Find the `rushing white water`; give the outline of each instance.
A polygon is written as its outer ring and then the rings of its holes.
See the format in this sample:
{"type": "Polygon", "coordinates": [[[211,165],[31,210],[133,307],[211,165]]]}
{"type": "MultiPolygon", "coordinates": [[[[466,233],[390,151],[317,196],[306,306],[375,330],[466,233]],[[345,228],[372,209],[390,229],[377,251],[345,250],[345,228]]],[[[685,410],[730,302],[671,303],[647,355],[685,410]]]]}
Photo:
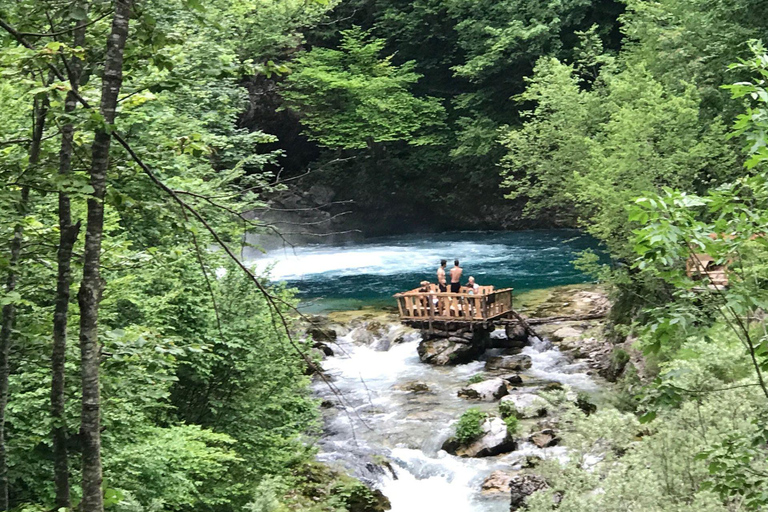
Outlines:
{"type": "MultiPolygon", "coordinates": [[[[481,494],[481,483],[493,470],[518,468],[525,456],[564,458],[566,454],[563,447],[540,449],[530,443],[522,443],[518,450],[510,454],[478,459],[454,457],[440,450],[443,441],[452,434],[455,422],[466,409],[473,407],[495,410],[497,404],[479,404],[458,398],[457,392],[471,376],[483,370],[484,362],[478,361],[453,367],[437,367],[421,363],[416,352],[419,337],[413,333],[406,342],[394,345],[388,350],[377,350],[373,347],[388,348],[400,328],[393,325],[383,341],[378,339],[367,345],[356,344],[351,334],[337,339],[336,356],[328,358],[323,364],[341,394],[343,403],[323,382],[316,383],[316,393],[337,406],[327,412],[325,437],[321,440],[321,459],[339,465],[378,486],[391,502],[393,512],[422,512],[426,510],[442,510],[454,512],[499,512],[509,510],[509,496],[481,494]],[[412,380],[429,385],[430,393],[409,393],[399,388],[412,380]],[[370,462],[379,459],[375,456],[382,456],[391,461],[394,474],[375,470],[370,462]]],[[[522,375],[534,381],[559,381],[579,390],[592,391],[597,387],[580,365],[575,365],[555,347],[545,343],[537,343],[523,350],[532,357],[533,367],[522,375]]]]}
{"type": "Polygon", "coordinates": [[[479,284],[492,284],[498,288],[511,286],[519,291],[582,282],[587,278],[570,264],[579,251],[596,247],[595,241],[589,237],[572,230],[515,232],[471,232],[402,236],[371,240],[353,245],[319,245],[273,250],[264,255],[255,253],[248,262],[261,272],[268,272],[273,280],[286,282],[299,290],[305,306],[316,311],[331,309],[354,309],[374,302],[384,306],[394,293],[414,288],[424,279],[435,281],[437,268],[441,259],[447,259],[449,267],[457,257],[464,269],[464,279],[473,274],[479,284]]]}

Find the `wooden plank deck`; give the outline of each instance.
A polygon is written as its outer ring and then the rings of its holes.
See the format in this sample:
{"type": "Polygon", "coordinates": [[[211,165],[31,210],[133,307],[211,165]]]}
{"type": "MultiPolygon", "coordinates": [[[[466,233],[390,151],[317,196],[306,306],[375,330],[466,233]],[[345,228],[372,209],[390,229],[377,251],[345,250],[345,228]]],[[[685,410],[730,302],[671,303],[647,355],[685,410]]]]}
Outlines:
{"type": "Polygon", "coordinates": [[[507,316],[512,310],[513,288],[495,290],[490,286],[481,287],[478,295],[467,293],[468,289],[464,286],[459,293],[438,292],[435,285],[431,285],[430,291],[425,291],[421,288],[394,295],[398,303],[398,309],[401,321],[407,323],[442,322],[475,323],[487,322],[507,316]]]}

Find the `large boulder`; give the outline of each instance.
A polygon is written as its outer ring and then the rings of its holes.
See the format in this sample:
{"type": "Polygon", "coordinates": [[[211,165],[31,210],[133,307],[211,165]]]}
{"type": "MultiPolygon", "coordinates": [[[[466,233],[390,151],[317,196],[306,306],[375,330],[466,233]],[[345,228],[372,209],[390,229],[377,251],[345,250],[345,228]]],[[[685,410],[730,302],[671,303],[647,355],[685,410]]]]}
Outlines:
{"type": "Polygon", "coordinates": [[[527,345],[528,339],[528,333],[524,326],[518,323],[519,324],[509,324],[505,326],[505,330],[506,336],[509,340],[513,341],[522,342],[527,345]]]}
{"type": "Polygon", "coordinates": [[[510,512],[514,512],[521,509],[525,506],[525,502],[528,496],[540,490],[548,488],[548,485],[542,477],[534,474],[528,474],[524,475],[518,475],[513,477],[510,482],[511,502],[510,512]]]}
{"type": "Polygon", "coordinates": [[[318,342],[333,342],[337,340],[339,326],[330,320],[328,317],[320,315],[316,315],[308,318],[309,322],[306,329],[306,334],[312,337],[313,341],[318,342]]]}
{"type": "Polygon", "coordinates": [[[514,451],[517,446],[515,440],[508,432],[506,423],[500,417],[489,417],[484,420],[481,426],[482,432],[481,436],[474,441],[468,444],[461,444],[454,438],[450,438],[443,444],[442,449],[452,454],[462,457],[484,457],[493,456],[514,451]]]}
{"type": "Polygon", "coordinates": [[[422,362],[441,366],[461,364],[469,362],[473,360],[484,351],[484,346],[480,346],[476,344],[459,337],[451,337],[449,338],[436,338],[422,341],[419,345],[417,351],[422,362]]]}
{"type": "Polygon", "coordinates": [[[497,329],[491,333],[489,342],[490,348],[513,349],[520,349],[528,345],[528,338],[523,328],[523,333],[517,332],[515,326],[508,326],[504,329],[497,329]]]}
{"type": "Polygon", "coordinates": [[[501,410],[509,409],[513,415],[520,419],[525,419],[541,417],[546,415],[548,404],[543,398],[531,393],[521,393],[508,395],[502,398],[499,406],[501,410]]]}
{"type": "Polygon", "coordinates": [[[421,331],[422,340],[419,345],[418,352],[422,362],[438,365],[448,365],[461,364],[471,361],[484,352],[490,343],[490,330],[480,327],[472,328],[451,326],[445,330],[421,331]]]}
{"type": "Polygon", "coordinates": [[[494,378],[466,386],[458,391],[458,396],[463,398],[484,401],[494,401],[508,394],[506,382],[500,378],[494,378]]]}
{"type": "Polygon", "coordinates": [[[486,370],[494,370],[498,369],[507,370],[518,372],[529,369],[532,365],[532,361],[531,356],[520,354],[518,355],[513,355],[492,357],[487,360],[486,365],[486,370]]]}
{"type": "Polygon", "coordinates": [[[496,470],[487,477],[482,484],[482,491],[487,493],[510,492],[511,484],[514,474],[509,473],[501,470],[496,470]]]}

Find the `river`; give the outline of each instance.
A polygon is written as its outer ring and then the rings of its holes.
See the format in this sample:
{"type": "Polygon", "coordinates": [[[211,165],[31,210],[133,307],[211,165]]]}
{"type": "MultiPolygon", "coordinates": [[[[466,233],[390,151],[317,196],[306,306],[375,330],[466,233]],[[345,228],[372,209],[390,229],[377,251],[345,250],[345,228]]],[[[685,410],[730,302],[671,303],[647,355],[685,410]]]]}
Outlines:
{"type": "Polygon", "coordinates": [[[268,270],[274,280],[286,282],[299,290],[303,309],[308,312],[319,312],[331,310],[350,310],[373,305],[393,305],[392,295],[398,292],[416,288],[422,280],[436,281],[435,273],[441,259],[447,259],[449,269],[455,259],[459,259],[464,270],[464,277],[474,276],[479,285],[491,284],[498,288],[514,287],[517,292],[583,282],[588,279],[570,264],[580,251],[598,248],[595,240],[575,230],[534,230],[514,232],[460,232],[437,234],[415,234],[373,239],[360,243],[344,245],[315,245],[275,250],[255,260],[260,271],[268,270]]]}
{"type": "MultiPolygon", "coordinates": [[[[383,320],[381,314],[373,320],[385,325],[363,343],[366,322],[358,322],[351,332],[347,328],[332,346],[335,354],[322,363],[340,396],[319,379],[314,385],[315,394],[326,402],[324,433],[319,442],[321,460],[335,465],[379,488],[390,499],[393,512],[422,512],[429,509],[456,512],[499,512],[509,510],[509,494],[487,495],[480,491],[483,480],[494,470],[519,468],[527,456],[565,458],[566,448],[559,446],[541,449],[528,442],[521,442],[516,452],[480,459],[454,457],[439,449],[445,439],[451,435],[459,416],[471,406],[493,411],[497,404],[480,404],[459,398],[456,393],[473,375],[483,372],[484,360],[451,367],[438,367],[421,363],[416,350],[420,340],[418,332],[408,332],[400,343],[391,343],[404,330],[393,317],[383,320]],[[428,385],[429,393],[414,393],[402,390],[402,386],[415,380],[428,385]],[[380,461],[389,460],[392,470],[381,470],[380,461]]],[[[529,290],[588,281],[569,263],[578,251],[595,247],[594,241],[571,230],[506,233],[453,233],[445,235],[407,236],[373,240],[357,245],[303,247],[271,253],[257,261],[259,268],[271,268],[272,277],[299,289],[305,311],[328,311],[394,304],[391,294],[418,286],[418,281],[433,277],[438,259],[461,259],[466,276],[474,275],[479,283],[529,290]]],[[[596,392],[600,388],[581,363],[575,362],[548,342],[532,341],[522,352],[532,357],[532,368],[522,373],[527,385],[518,392],[531,392],[547,382],[558,381],[577,391],[596,392]]],[[[489,350],[484,357],[498,352],[489,350]]]]}

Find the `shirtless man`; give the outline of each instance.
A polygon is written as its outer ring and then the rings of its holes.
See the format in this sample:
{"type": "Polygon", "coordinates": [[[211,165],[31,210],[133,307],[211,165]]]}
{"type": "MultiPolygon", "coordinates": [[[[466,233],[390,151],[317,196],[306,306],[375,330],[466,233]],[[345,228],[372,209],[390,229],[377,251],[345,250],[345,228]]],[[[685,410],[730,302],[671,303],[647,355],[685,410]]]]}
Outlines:
{"type": "Polygon", "coordinates": [[[451,293],[459,293],[461,288],[460,281],[463,270],[459,265],[459,261],[457,258],[454,262],[454,267],[450,270],[451,284],[451,293]]]}
{"type": "Polygon", "coordinates": [[[445,267],[446,269],[447,262],[444,258],[440,263],[440,267],[437,270],[437,276],[439,291],[442,292],[447,292],[446,276],[445,267]]]}

